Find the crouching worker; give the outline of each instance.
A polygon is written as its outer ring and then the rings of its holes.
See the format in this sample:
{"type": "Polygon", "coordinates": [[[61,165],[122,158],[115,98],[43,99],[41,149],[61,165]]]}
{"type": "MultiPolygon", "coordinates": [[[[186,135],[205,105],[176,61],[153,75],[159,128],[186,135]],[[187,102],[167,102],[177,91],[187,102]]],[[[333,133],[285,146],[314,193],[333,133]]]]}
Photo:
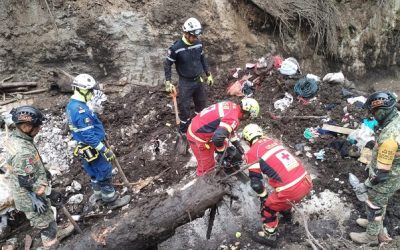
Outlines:
{"type": "Polygon", "coordinates": [[[239,138],[237,137],[235,132],[238,128],[241,120],[258,117],[259,111],[259,104],[254,98],[243,98],[239,105],[230,101],[220,102],[212,105],[204,109],[194,117],[192,122],[189,126],[187,133],[187,138],[194,155],[197,161],[197,176],[203,176],[214,169],[215,165],[214,151],[217,155],[217,161],[221,161],[228,144],[229,139],[237,150],[243,155],[244,151],[240,144],[239,138]]]}
{"type": "Polygon", "coordinates": [[[69,124],[73,139],[77,141],[78,145],[74,151],[74,155],[80,157],[85,170],[91,179],[91,185],[94,193],[89,200],[92,204],[100,200],[111,209],[123,206],[129,203],[131,198],[129,194],[119,198],[112,183],[112,167],[111,162],[115,156],[111,149],[106,147],[103,142],[105,139],[105,131],[102,123],[93,111],[88,107],[87,103],[93,96],[94,90],[97,86],[95,79],[91,76],[87,74],[79,74],[73,81],[72,85],[74,89],[74,93],[69,102],[66,108],[69,124]]]}
{"type": "Polygon", "coordinates": [[[43,114],[37,108],[30,106],[21,106],[11,111],[12,119],[16,126],[16,130],[12,134],[9,142],[6,146],[9,157],[8,160],[9,169],[8,174],[12,188],[12,193],[17,210],[24,212],[31,225],[35,228],[40,229],[41,238],[44,249],[55,248],[58,244],[58,240],[61,240],[59,236],[66,236],[71,234],[74,228],[72,224],[68,227],[58,231],[50,201],[47,196],[51,196],[51,175],[45,168],[38,151],[33,141],[34,137],[37,135],[44,120],[43,114]]]}
{"type": "Polygon", "coordinates": [[[287,151],[279,141],[266,137],[263,133],[262,129],[256,124],[249,124],[243,130],[243,136],[245,141],[250,145],[250,149],[246,152],[244,157],[247,164],[252,164],[249,168],[249,174],[251,187],[256,192],[260,199],[261,203],[261,215],[263,224],[262,227],[263,231],[259,232],[258,235],[262,240],[266,240],[274,242],[276,239],[276,233],[279,221],[278,218],[278,213],[285,215],[290,215],[290,211],[292,207],[291,203],[299,203],[312,189],[312,184],[311,179],[301,163],[292,154],[287,151]],[[269,194],[263,183],[263,173],[267,176],[269,185],[275,190],[269,194]]]}

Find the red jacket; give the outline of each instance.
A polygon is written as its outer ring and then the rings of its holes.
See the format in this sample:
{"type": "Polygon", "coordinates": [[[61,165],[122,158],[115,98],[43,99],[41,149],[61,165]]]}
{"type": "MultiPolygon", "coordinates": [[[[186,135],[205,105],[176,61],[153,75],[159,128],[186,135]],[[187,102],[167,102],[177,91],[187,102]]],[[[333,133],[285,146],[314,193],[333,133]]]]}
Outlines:
{"type": "Polygon", "coordinates": [[[268,176],[268,183],[272,188],[282,187],[289,184],[306,175],[306,172],[302,164],[290,153],[286,150],[280,142],[269,138],[261,138],[254,143],[245,155],[246,164],[255,164],[249,168],[249,173],[250,177],[255,177],[262,178],[261,172],[268,176]]]}
{"type": "Polygon", "coordinates": [[[230,101],[220,102],[221,103],[214,104],[204,109],[198,114],[193,118],[188,131],[196,140],[201,140],[205,142],[212,141],[219,151],[224,147],[224,141],[226,138],[230,138],[234,136],[236,131],[239,126],[239,120],[242,116],[242,114],[240,106],[230,101]]]}

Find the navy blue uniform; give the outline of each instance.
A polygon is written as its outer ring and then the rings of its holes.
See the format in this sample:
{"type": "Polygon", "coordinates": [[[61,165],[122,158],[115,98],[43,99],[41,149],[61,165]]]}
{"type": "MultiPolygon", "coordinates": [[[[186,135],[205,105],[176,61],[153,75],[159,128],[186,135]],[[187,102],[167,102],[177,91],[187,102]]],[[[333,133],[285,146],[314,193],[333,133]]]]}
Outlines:
{"type": "Polygon", "coordinates": [[[102,142],[105,138],[105,131],[101,122],[91,109],[87,106],[86,102],[80,100],[79,96],[73,95],[66,108],[66,111],[68,116],[69,126],[74,140],[81,144],[88,145],[100,152],[98,158],[88,163],[84,158],[82,161],[85,170],[91,178],[91,181],[94,192],[99,194],[103,197],[114,197],[115,191],[111,183],[112,175],[112,164],[106,160],[102,153],[106,148],[102,142]]]}
{"type": "Polygon", "coordinates": [[[181,121],[180,131],[185,134],[190,123],[190,107],[192,98],[195,106],[195,112],[198,113],[206,106],[206,97],[205,86],[201,81],[200,77],[203,72],[208,73],[208,66],[204,55],[202,43],[197,39],[193,44],[189,45],[183,41],[184,37],[182,39],[178,40],[169,48],[167,57],[164,64],[164,68],[166,81],[170,81],[172,73],[172,64],[175,64],[177,72],[179,76],[178,89],[178,101],[179,117],[181,121]]]}

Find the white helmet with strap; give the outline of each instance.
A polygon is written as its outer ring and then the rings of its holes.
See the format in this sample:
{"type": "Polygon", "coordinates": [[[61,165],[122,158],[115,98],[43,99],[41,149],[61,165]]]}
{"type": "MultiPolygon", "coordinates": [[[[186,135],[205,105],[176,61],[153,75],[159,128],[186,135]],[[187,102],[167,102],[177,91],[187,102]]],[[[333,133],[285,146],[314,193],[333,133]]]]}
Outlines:
{"type": "Polygon", "coordinates": [[[187,32],[193,35],[197,36],[201,34],[202,32],[202,27],[200,22],[196,18],[190,17],[192,18],[187,19],[183,25],[182,28],[184,32],[187,32]]]}
{"type": "Polygon", "coordinates": [[[74,87],[76,87],[80,89],[84,89],[87,90],[95,88],[95,87],[97,84],[97,83],[93,77],[87,74],[80,74],[74,78],[72,85],[74,87]]]}

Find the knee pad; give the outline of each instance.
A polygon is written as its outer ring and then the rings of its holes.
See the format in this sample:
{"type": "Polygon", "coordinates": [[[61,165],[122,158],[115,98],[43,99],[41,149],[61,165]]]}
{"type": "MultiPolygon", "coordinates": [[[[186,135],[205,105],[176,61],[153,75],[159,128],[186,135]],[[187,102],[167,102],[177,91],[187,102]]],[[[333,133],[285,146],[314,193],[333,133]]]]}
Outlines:
{"type": "Polygon", "coordinates": [[[50,241],[56,238],[57,234],[57,225],[55,221],[53,221],[45,228],[40,231],[41,235],[42,241],[50,241]]]}
{"type": "Polygon", "coordinates": [[[383,211],[382,207],[375,206],[375,205],[369,202],[367,202],[366,210],[367,218],[369,222],[376,221],[381,221],[382,219],[383,211]]]}

